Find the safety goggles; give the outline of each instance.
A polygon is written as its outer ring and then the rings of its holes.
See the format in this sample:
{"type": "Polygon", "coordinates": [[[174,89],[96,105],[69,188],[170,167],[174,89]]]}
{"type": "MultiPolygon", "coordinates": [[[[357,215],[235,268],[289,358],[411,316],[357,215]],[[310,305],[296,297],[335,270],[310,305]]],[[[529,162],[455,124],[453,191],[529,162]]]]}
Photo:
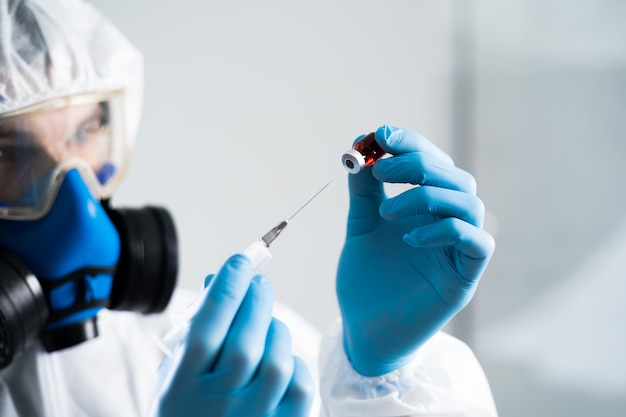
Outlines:
{"type": "Polygon", "coordinates": [[[94,196],[100,199],[108,198],[121,180],[129,159],[130,145],[125,133],[123,95],[120,90],[106,93],[93,93],[61,98],[44,102],[16,111],[0,115],[0,219],[35,219],[45,215],[51,206],[66,173],[71,169],[77,169],[94,196]]]}

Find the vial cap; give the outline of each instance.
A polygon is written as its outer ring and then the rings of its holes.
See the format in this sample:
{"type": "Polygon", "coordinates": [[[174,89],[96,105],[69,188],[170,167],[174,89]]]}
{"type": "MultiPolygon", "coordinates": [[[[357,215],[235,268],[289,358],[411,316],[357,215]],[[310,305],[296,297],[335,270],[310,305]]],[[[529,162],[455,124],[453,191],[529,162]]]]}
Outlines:
{"type": "Polygon", "coordinates": [[[363,155],[354,149],[347,150],[342,156],[342,164],[347,171],[352,174],[355,174],[365,167],[365,159],[363,155]]]}

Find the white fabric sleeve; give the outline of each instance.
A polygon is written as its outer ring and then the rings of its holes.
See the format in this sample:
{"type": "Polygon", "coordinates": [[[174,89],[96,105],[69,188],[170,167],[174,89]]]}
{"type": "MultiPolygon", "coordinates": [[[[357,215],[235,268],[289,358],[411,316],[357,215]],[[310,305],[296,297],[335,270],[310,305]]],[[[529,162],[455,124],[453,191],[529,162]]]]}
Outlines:
{"type": "Polygon", "coordinates": [[[322,401],[321,417],[400,417],[420,416],[471,417],[497,417],[497,412],[487,380],[482,369],[473,353],[465,343],[443,332],[439,332],[420,348],[411,362],[399,369],[379,377],[366,377],[356,372],[351,366],[343,348],[342,327],[341,320],[337,319],[324,337],[321,347],[320,360],[320,393],[322,401]]]}

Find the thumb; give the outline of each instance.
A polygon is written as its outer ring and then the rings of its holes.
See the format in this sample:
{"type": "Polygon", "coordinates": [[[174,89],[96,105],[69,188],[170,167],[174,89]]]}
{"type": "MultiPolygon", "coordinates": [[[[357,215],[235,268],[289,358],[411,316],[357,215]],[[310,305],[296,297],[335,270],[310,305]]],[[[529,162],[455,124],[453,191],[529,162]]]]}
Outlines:
{"type": "Polygon", "coordinates": [[[215,276],[215,274],[210,274],[206,276],[204,282],[204,288],[206,288],[210,285],[213,280],[215,276]]]}
{"type": "Polygon", "coordinates": [[[357,174],[349,174],[348,182],[349,194],[349,210],[347,226],[348,234],[350,236],[366,233],[375,227],[380,218],[379,208],[385,197],[384,187],[382,182],[378,181],[372,174],[372,170],[369,168],[363,170],[357,174]]]}

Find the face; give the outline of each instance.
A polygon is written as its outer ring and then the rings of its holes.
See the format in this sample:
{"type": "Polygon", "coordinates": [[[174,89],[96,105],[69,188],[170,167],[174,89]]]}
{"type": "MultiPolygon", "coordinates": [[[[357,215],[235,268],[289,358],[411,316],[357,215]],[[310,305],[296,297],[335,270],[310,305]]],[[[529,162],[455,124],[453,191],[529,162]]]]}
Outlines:
{"type": "Polygon", "coordinates": [[[25,194],[57,166],[71,158],[77,158],[85,162],[96,173],[102,168],[106,151],[108,132],[108,112],[106,103],[90,103],[22,116],[14,117],[0,122],[0,204],[16,204],[25,198],[25,194]]]}

